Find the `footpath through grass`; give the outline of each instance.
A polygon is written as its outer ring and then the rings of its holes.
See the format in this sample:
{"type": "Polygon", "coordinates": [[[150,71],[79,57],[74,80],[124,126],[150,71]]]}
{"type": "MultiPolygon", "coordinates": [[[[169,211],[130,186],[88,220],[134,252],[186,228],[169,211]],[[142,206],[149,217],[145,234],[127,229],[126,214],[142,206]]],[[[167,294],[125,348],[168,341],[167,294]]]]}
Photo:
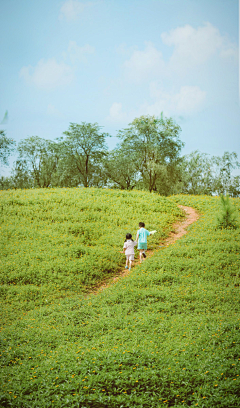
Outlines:
{"type": "MultiPolygon", "coordinates": [[[[16,320],[2,326],[2,339],[4,347],[2,368],[3,382],[0,407],[78,407],[115,408],[180,407],[216,407],[237,408],[239,404],[240,333],[239,328],[239,230],[215,230],[214,218],[219,209],[219,199],[210,197],[176,196],[167,201],[195,207],[203,216],[190,227],[189,233],[173,245],[159,250],[154,257],[149,258],[140,266],[133,269],[132,273],[101,293],[85,297],[78,295],[57,299],[50,304],[35,308],[24,315],[16,313],[16,320]]],[[[240,199],[233,199],[234,205],[240,211],[240,199]]]]}

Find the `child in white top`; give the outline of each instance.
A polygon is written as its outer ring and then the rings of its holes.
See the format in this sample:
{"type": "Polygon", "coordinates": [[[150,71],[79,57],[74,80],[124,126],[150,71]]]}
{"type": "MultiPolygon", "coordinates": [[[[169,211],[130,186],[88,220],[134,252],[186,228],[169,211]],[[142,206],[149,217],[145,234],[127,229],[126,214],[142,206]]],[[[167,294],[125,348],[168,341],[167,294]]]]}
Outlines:
{"type": "Polygon", "coordinates": [[[132,261],[134,261],[134,246],[138,245],[137,244],[137,242],[132,240],[132,236],[129,232],[127,235],[126,233],[126,239],[124,243],[123,250],[124,253],[125,251],[126,259],[126,264],[125,268],[128,269],[128,262],[129,264],[129,271],[130,269],[131,271],[132,261]]]}

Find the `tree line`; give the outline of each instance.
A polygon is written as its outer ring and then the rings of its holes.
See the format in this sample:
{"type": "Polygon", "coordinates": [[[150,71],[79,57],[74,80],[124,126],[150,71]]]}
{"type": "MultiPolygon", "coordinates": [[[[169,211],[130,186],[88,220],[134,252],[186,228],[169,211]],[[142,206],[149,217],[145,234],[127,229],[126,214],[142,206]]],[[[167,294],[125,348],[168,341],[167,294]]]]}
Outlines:
{"type": "MultiPolygon", "coordinates": [[[[160,117],[150,116],[141,116],[135,119],[126,128],[119,131],[117,135],[119,142],[113,150],[109,150],[105,139],[111,135],[103,132],[97,123],[70,123],[68,131],[63,132],[63,136],[54,141],[32,136],[20,141],[16,148],[18,156],[11,171],[11,177],[0,177],[0,189],[63,187],[76,187],[76,186],[126,189],[124,190],[140,189],[158,193],[165,196],[178,193],[215,195],[226,194],[235,197],[240,196],[240,176],[233,176],[233,170],[240,167],[236,153],[225,152],[222,157],[209,155],[195,151],[188,155],[181,156],[181,151],[184,145],[180,138],[181,127],[170,117],[166,118],[162,113],[160,117]]],[[[0,161],[6,165],[9,157],[14,148],[14,141],[8,138],[3,130],[0,130],[0,161]]]]}

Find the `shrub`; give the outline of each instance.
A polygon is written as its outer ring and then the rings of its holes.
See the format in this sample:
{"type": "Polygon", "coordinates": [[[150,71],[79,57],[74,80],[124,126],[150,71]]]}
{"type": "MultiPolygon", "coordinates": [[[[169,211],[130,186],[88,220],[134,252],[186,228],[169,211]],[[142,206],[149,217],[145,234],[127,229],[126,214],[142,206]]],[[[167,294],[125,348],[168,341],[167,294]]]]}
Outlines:
{"type": "Polygon", "coordinates": [[[235,209],[230,202],[228,193],[225,198],[221,193],[220,197],[221,201],[221,211],[219,215],[217,215],[217,228],[232,229],[236,229],[238,226],[237,221],[237,217],[235,209]]]}

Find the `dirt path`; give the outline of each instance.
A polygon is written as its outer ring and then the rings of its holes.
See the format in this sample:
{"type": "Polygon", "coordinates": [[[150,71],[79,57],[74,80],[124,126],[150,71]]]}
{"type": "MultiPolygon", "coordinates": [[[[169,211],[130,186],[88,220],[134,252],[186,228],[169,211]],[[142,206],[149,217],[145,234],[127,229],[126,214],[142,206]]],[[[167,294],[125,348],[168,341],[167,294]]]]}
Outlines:
{"type": "Polygon", "coordinates": [[[187,227],[197,220],[200,216],[196,210],[191,207],[181,206],[183,205],[178,205],[179,208],[183,210],[186,214],[186,219],[182,220],[184,221],[179,221],[174,224],[173,223],[172,230],[175,232],[171,232],[165,242],[164,246],[167,246],[174,243],[176,240],[180,238],[187,233],[187,227]]]}
{"type": "MultiPolygon", "coordinates": [[[[197,220],[199,216],[198,212],[193,208],[180,205],[177,206],[186,213],[186,219],[178,221],[172,225],[171,231],[169,235],[165,240],[161,242],[160,248],[167,247],[172,244],[177,240],[187,233],[187,227],[197,220]]],[[[99,285],[94,287],[87,295],[96,294],[102,291],[130,273],[128,269],[123,269],[118,271],[114,277],[108,278],[104,281],[102,281],[99,285]]],[[[155,254],[158,249],[153,250],[147,250],[147,258],[149,258],[155,254]]],[[[137,261],[134,261],[133,269],[140,263],[138,259],[137,261]]]]}

